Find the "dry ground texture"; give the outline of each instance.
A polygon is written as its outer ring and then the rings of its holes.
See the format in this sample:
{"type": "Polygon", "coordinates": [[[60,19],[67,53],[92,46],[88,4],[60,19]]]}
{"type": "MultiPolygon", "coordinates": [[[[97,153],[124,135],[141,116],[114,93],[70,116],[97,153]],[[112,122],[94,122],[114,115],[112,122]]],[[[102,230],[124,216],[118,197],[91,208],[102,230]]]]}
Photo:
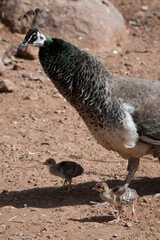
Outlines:
{"type": "MultiPolygon", "coordinates": [[[[159,161],[147,155],[141,160],[139,169],[130,187],[135,188],[140,196],[136,205],[136,209],[138,221],[132,220],[130,208],[126,207],[122,215],[122,220],[118,223],[110,224],[109,221],[115,217],[111,214],[113,207],[107,207],[91,208],[90,201],[101,201],[98,192],[91,190],[97,181],[107,181],[110,187],[118,186],[125,179],[126,173],[127,161],[123,160],[118,154],[107,151],[97,144],[76,112],[57,91],[54,86],[47,78],[43,72],[38,60],[12,59],[6,63],[6,70],[0,78],[1,80],[8,78],[15,84],[15,90],[11,93],[0,93],[0,193],[0,240],[28,240],[32,239],[43,240],[49,239],[60,240],[68,240],[75,239],[79,240],[112,239],[139,239],[156,240],[160,239],[160,198],[152,198],[155,193],[160,191],[159,161]],[[62,180],[49,174],[48,170],[41,164],[49,157],[55,157],[56,161],[69,160],[76,161],[84,167],[85,171],[83,175],[73,180],[74,188],[67,196],[66,190],[62,188],[62,180]],[[127,227],[128,222],[132,223],[127,227]]],[[[122,47],[118,45],[115,49],[119,54],[114,54],[112,50],[95,57],[103,62],[106,68],[112,73],[119,76],[140,77],[160,81],[160,0],[127,0],[111,0],[124,16],[129,32],[129,42],[122,47]],[[144,5],[149,7],[147,11],[140,9],[144,5]]],[[[1,25],[1,36],[7,47],[16,48],[20,42],[5,28],[1,25]]]]}

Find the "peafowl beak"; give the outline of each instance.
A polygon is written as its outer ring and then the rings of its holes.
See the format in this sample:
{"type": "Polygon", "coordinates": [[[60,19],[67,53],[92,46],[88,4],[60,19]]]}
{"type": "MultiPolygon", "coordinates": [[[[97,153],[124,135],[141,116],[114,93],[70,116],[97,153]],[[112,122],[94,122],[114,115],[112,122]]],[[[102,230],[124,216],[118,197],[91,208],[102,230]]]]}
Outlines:
{"type": "Polygon", "coordinates": [[[24,41],[19,45],[18,50],[22,48],[27,46],[27,40],[25,38],[24,41]]]}

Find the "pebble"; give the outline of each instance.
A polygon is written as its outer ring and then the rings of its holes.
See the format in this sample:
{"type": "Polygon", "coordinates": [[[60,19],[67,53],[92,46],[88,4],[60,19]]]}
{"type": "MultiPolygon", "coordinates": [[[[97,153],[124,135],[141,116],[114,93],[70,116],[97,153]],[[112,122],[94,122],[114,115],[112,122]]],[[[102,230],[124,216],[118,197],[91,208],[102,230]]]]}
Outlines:
{"type": "Polygon", "coordinates": [[[11,59],[6,57],[7,58],[4,58],[3,62],[5,63],[3,64],[7,66],[13,63],[11,59]]]}
{"type": "Polygon", "coordinates": [[[114,239],[115,238],[119,236],[115,233],[116,234],[113,234],[114,239]]]}
{"type": "Polygon", "coordinates": [[[141,6],[141,10],[146,11],[150,10],[148,9],[150,8],[146,5],[142,5],[144,6],[141,6]]]}
{"type": "Polygon", "coordinates": [[[37,211],[37,209],[36,208],[32,208],[31,211],[37,211]]]}
{"type": "Polygon", "coordinates": [[[148,203],[149,201],[147,198],[143,198],[143,201],[144,203],[148,203]]]}
{"type": "Polygon", "coordinates": [[[45,82],[49,81],[49,79],[45,77],[40,76],[39,78],[39,76],[31,77],[30,75],[29,79],[35,81],[45,82]]]}
{"type": "Polygon", "coordinates": [[[113,50],[113,54],[118,54],[118,51],[117,50],[113,50]]]}
{"type": "Polygon", "coordinates": [[[25,73],[22,73],[22,77],[25,78],[29,78],[30,77],[29,74],[25,73]]]}
{"type": "Polygon", "coordinates": [[[0,81],[0,92],[13,92],[15,89],[15,84],[11,81],[9,79],[5,79],[5,80],[0,81]]]}
{"type": "Polygon", "coordinates": [[[97,238],[95,239],[93,240],[102,240],[104,239],[97,238]]]}
{"type": "Polygon", "coordinates": [[[1,58],[0,59],[0,73],[2,74],[5,70],[6,68],[1,58]]]}
{"type": "Polygon", "coordinates": [[[132,222],[126,222],[126,227],[131,228],[133,226],[132,222]]]}
{"type": "Polygon", "coordinates": [[[38,92],[32,92],[30,93],[24,97],[24,100],[38,100],[39,98],[38,94],[36,93],[38,92]]]}

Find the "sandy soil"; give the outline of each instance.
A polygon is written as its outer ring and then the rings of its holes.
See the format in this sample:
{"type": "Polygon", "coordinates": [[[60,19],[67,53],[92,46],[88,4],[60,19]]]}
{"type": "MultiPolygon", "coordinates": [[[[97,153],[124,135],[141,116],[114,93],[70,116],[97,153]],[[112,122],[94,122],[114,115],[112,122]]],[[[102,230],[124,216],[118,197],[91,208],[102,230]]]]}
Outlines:
{"type": "MultiPolygon", "coordinates": [[[[100,198],[98,192],[91,190],[97,181],[107,181],[111,188],[122,183],[126,175],[127,161],[121,158],[118,154],[107,151],[97,144],[76,112],[57,91],[54,86],[47,78],[43,72],[38,59],[32,61],[12,58],[6,67],[5,72],[0,79],[9,79],[15,84],[16,88],[14,92],[0,94],[0,180],[0,240],[17,240],[42,239],[67,240],[76,239],[80,240],[111,239],[139,239],[156,240],[160,239],[160,203],[159,198],[153,198],[153,194],[160,191],[159,162],[150,156],[146,156],[141,159],[140,166],[130,187],[135,188],[140,196],[136,204],[138,222],[131,218],[131,209],[127,206],[122,215],[122,220],[118,223],[109,223],[114,217],[111,206],[95,208],[91,207],[90,201],[99,202],[100,198]],[[62,185],[62,180],[49,174],[48,170],[41,164],[49,157],[54,157],[57,161],[68,160],[76,161],[84,167],[85,171],[83,175],[73,180],[74,188],[68,195],[62,185]],[[132,222],[130,228],[125,224],[132,222]]],[[[114,54],[112,50],[96,57],[101,61],[110,72],[118,76],[141,77],[160,81],[160,7],[159,0],[150,1],[146,0],[127,1],[123,0],[111,0],[124,16],[129,32],[129,41],[123,47],[118,45],[115,49],[119,54],[114,54]],[[146,11],[140,10],[142,5],[146,5],[150,8],[146,11]]],[[[19,43],[17,35],[11,34],[1,25],[2,35],[6,48],[12,52],[19,43]]]]}

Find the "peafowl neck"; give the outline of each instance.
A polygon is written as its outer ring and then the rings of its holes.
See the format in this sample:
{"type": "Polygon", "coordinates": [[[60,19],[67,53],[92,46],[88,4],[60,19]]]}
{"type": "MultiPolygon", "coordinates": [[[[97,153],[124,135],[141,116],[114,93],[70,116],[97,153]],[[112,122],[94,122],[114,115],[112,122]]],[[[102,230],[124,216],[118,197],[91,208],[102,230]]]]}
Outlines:
{"type": "MultiPolygon", "coordinates": [[[[40,48],[39,55],[40,61],[43,67],[45,72],[51,80],[62,95],[69,101],[72,106],[76,108],[80,115],[83,116],[83,114],[92,114],[91,111],[91,106],[95,105],[95,111],[101,111],[102,106],[106,100],[106,96],[109,95],[109,89],[108,85],[111,78],[112,77],[109,73],[103,66],[103,65],[94,58],[87,53],[78,49],[78,48],[71,44],[63,40],[54,38],[52,39],[47,38],[47,40],[44,46],[40,48]]],[[[94,111],[93,106],[92,111],[94,111]]]]}

